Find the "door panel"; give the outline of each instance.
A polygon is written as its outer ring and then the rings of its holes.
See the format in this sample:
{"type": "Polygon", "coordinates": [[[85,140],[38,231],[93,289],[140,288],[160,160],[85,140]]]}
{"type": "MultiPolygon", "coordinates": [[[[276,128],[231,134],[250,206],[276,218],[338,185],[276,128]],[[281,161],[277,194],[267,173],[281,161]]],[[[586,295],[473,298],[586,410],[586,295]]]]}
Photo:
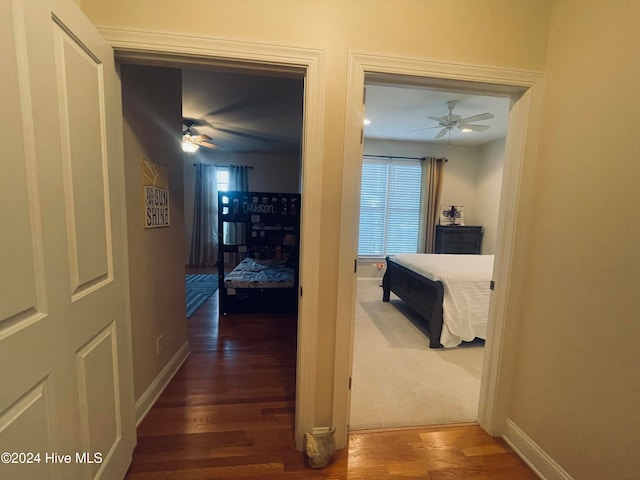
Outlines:
{"type": "Polygon", "coordinates": [[[42,290],[38,288],[37,271],[42,272],[41,238],[37,191],[37,179],[31,174],[34,169],[34,140],[24,138],[23,132],[30,129],[33,123],[28,102],[28,93],[18,79],[20,75],[24,76],[24,65],[19,65],[18,58],[26,56],[26,45],[20,31],[22,27],[20,13],[13,7],[7,14],[0,16],[0,44],[11,48],[4,48],[0,60],[0,71],[5,72],[0,90],[0,103],[3,107],[3,117],[10,120],[2,124],[2,137],[8,139],[3,144],[3,155],[0,164],[0,204],[4,207],[0,217],[3,225],[11,225],[11,235],[2,235],[2,247],[0,251],[0,292],[14,291],[12,295],[3,295],[0,304],[0,338],[41,318],[42,290]]]}
{"type": "MultiPolygon", "coordinates": [[[[81,418],[82,446],[82,452],[98,452],[102,455],[109,457],[117,447],[121,434],[121,419],[119,413],[118,399],[120,392],[118,383],[116,325],[113,321],[109,326],[92,339],[78,351],[76,364],[79,387],[80,403],[86,405],[81,418]]],[[[98,465],[88,465],[93,477],[98,465]]]]}
{"type": "Polygon", "coordinates": [[[3,107],[0,141],[6,146],[0,166],[0,224],[9,226],[0,233],[0,436],[0,451],[40,453],[40,463],[0,463],[0,478],[45,478],[64,479],[91,478],[122,479],[129,464],[135,440],[134,406],[129,334],[124,221],[121,99],[119,82],[114,69],[113,53],[73,2],[65,0],[3,0],[0,4],[0,40],[4,48],[0,60],[0,97],[3,107]],[[43,457],[49,452],[72,456],[70,463],[53,465],[43,457]]]}
{"type": "Polygon", "coordinates": [[[102,103],[104,96],[101,79],[103,73],[101,64],[78,38],[72,37],[58,22],[54,22],[54,33],[57,75],[57,95],[60,100],[60,118],[65,204],[72,292],[74,297],[81,296],[84,291],[109,277],[110,257],[107,250],[109,223],[106,208],[109,190],[105,185],[107,168],[104,129],[105,118],[102,103]]]}
{"type": "MultiPolygon", "coordinates": [[[[21,399],[4,412],[0,418],[0,429],[4,443],[11,446],[11,452],[51,452],[54,445],[51,436],[51,414],[53,407],[49,386],[49,378],[45,378],[24,395],[21,399]],[[41,435],[36,438],[28,438],[23,432],[40,431],[41,435]]],[[[29,476],[15,477],[2,477],[6,478],[54,478],[55,465],[46,462],[41,457],[40,462],[31,463],[26,471],[29,476]]],[[[5,470],[11,472],[15,470],[5,466],[5,470]]]]}

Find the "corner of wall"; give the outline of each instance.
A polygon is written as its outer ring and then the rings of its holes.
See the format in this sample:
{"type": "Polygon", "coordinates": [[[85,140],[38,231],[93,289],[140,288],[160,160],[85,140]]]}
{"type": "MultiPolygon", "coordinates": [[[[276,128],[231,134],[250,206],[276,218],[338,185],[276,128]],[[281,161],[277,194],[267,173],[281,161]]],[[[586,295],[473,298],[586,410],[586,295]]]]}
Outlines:
{"type": "Polygon", "coordinates": [[[548,454],[508,417],[505,422],[503,438],[513,449],[532,469],[541,478],[547,480],[573,480],[573,478],[548,454]]]}

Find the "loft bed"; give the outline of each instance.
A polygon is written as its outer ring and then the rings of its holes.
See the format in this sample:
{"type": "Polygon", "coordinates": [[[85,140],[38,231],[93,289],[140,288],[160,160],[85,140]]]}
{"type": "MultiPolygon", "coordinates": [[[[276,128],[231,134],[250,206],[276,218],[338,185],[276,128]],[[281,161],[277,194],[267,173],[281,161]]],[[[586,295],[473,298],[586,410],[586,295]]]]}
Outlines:
{"type": "Polygon", "coordinates": [[[219,251],[218,256],[220,313],[224,315],[238,313],[293,313],[297,312],[298,292],[298,244],[300,224],[300,194],[261,192],[231,192],[218,192],[218,229],[219,251]]]}
{"type": "Polygon", "coordinates": [[[430,348],[453,347],[465,341],[471,341],[477,338],[485,339],[487,324],[494,255],[403,254],[386,258],[387,268],[383,278],[383,302],[389,302],[391,291],[395,294],[417,313],[423,321],[422,326],[427,328],[430,348]]]}

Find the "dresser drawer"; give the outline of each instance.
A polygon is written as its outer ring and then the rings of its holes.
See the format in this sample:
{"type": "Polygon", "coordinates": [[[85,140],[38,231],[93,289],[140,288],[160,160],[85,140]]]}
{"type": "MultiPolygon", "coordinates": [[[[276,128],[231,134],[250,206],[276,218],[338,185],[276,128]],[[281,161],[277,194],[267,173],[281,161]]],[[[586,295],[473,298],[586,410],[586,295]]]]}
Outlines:
{"type": "Polygon", "coordinates": [[[482,230],[482,226],[436,226],[435,253],[446,254],[481,254],[482,230]]]}
{"type": "Polygon", "coordinates": [[[441,253],[450,254],[477,254],[477,244],[472,242],[470,243],[447,243],[445,244],[441,253]]]}
{"type": "Polygon", "coordinates": [[[479,237],[480,233],[476,231],[472,232],[446,232],[444,235],[444,243],[450,243],[467,242],[474,243],[478,242],[479,237]]]}

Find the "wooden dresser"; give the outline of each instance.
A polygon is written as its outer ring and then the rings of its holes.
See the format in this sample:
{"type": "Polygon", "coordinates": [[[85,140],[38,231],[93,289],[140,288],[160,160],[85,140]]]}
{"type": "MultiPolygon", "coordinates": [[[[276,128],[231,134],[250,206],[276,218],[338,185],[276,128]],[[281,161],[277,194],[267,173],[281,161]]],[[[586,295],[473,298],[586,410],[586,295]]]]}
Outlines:
{"type": "Polygon", "coordinates": [[[482,230],[482,226],[450,226],[438,225],[436,228],[435,253],[444,254],[481,254],[482,230]]]}

